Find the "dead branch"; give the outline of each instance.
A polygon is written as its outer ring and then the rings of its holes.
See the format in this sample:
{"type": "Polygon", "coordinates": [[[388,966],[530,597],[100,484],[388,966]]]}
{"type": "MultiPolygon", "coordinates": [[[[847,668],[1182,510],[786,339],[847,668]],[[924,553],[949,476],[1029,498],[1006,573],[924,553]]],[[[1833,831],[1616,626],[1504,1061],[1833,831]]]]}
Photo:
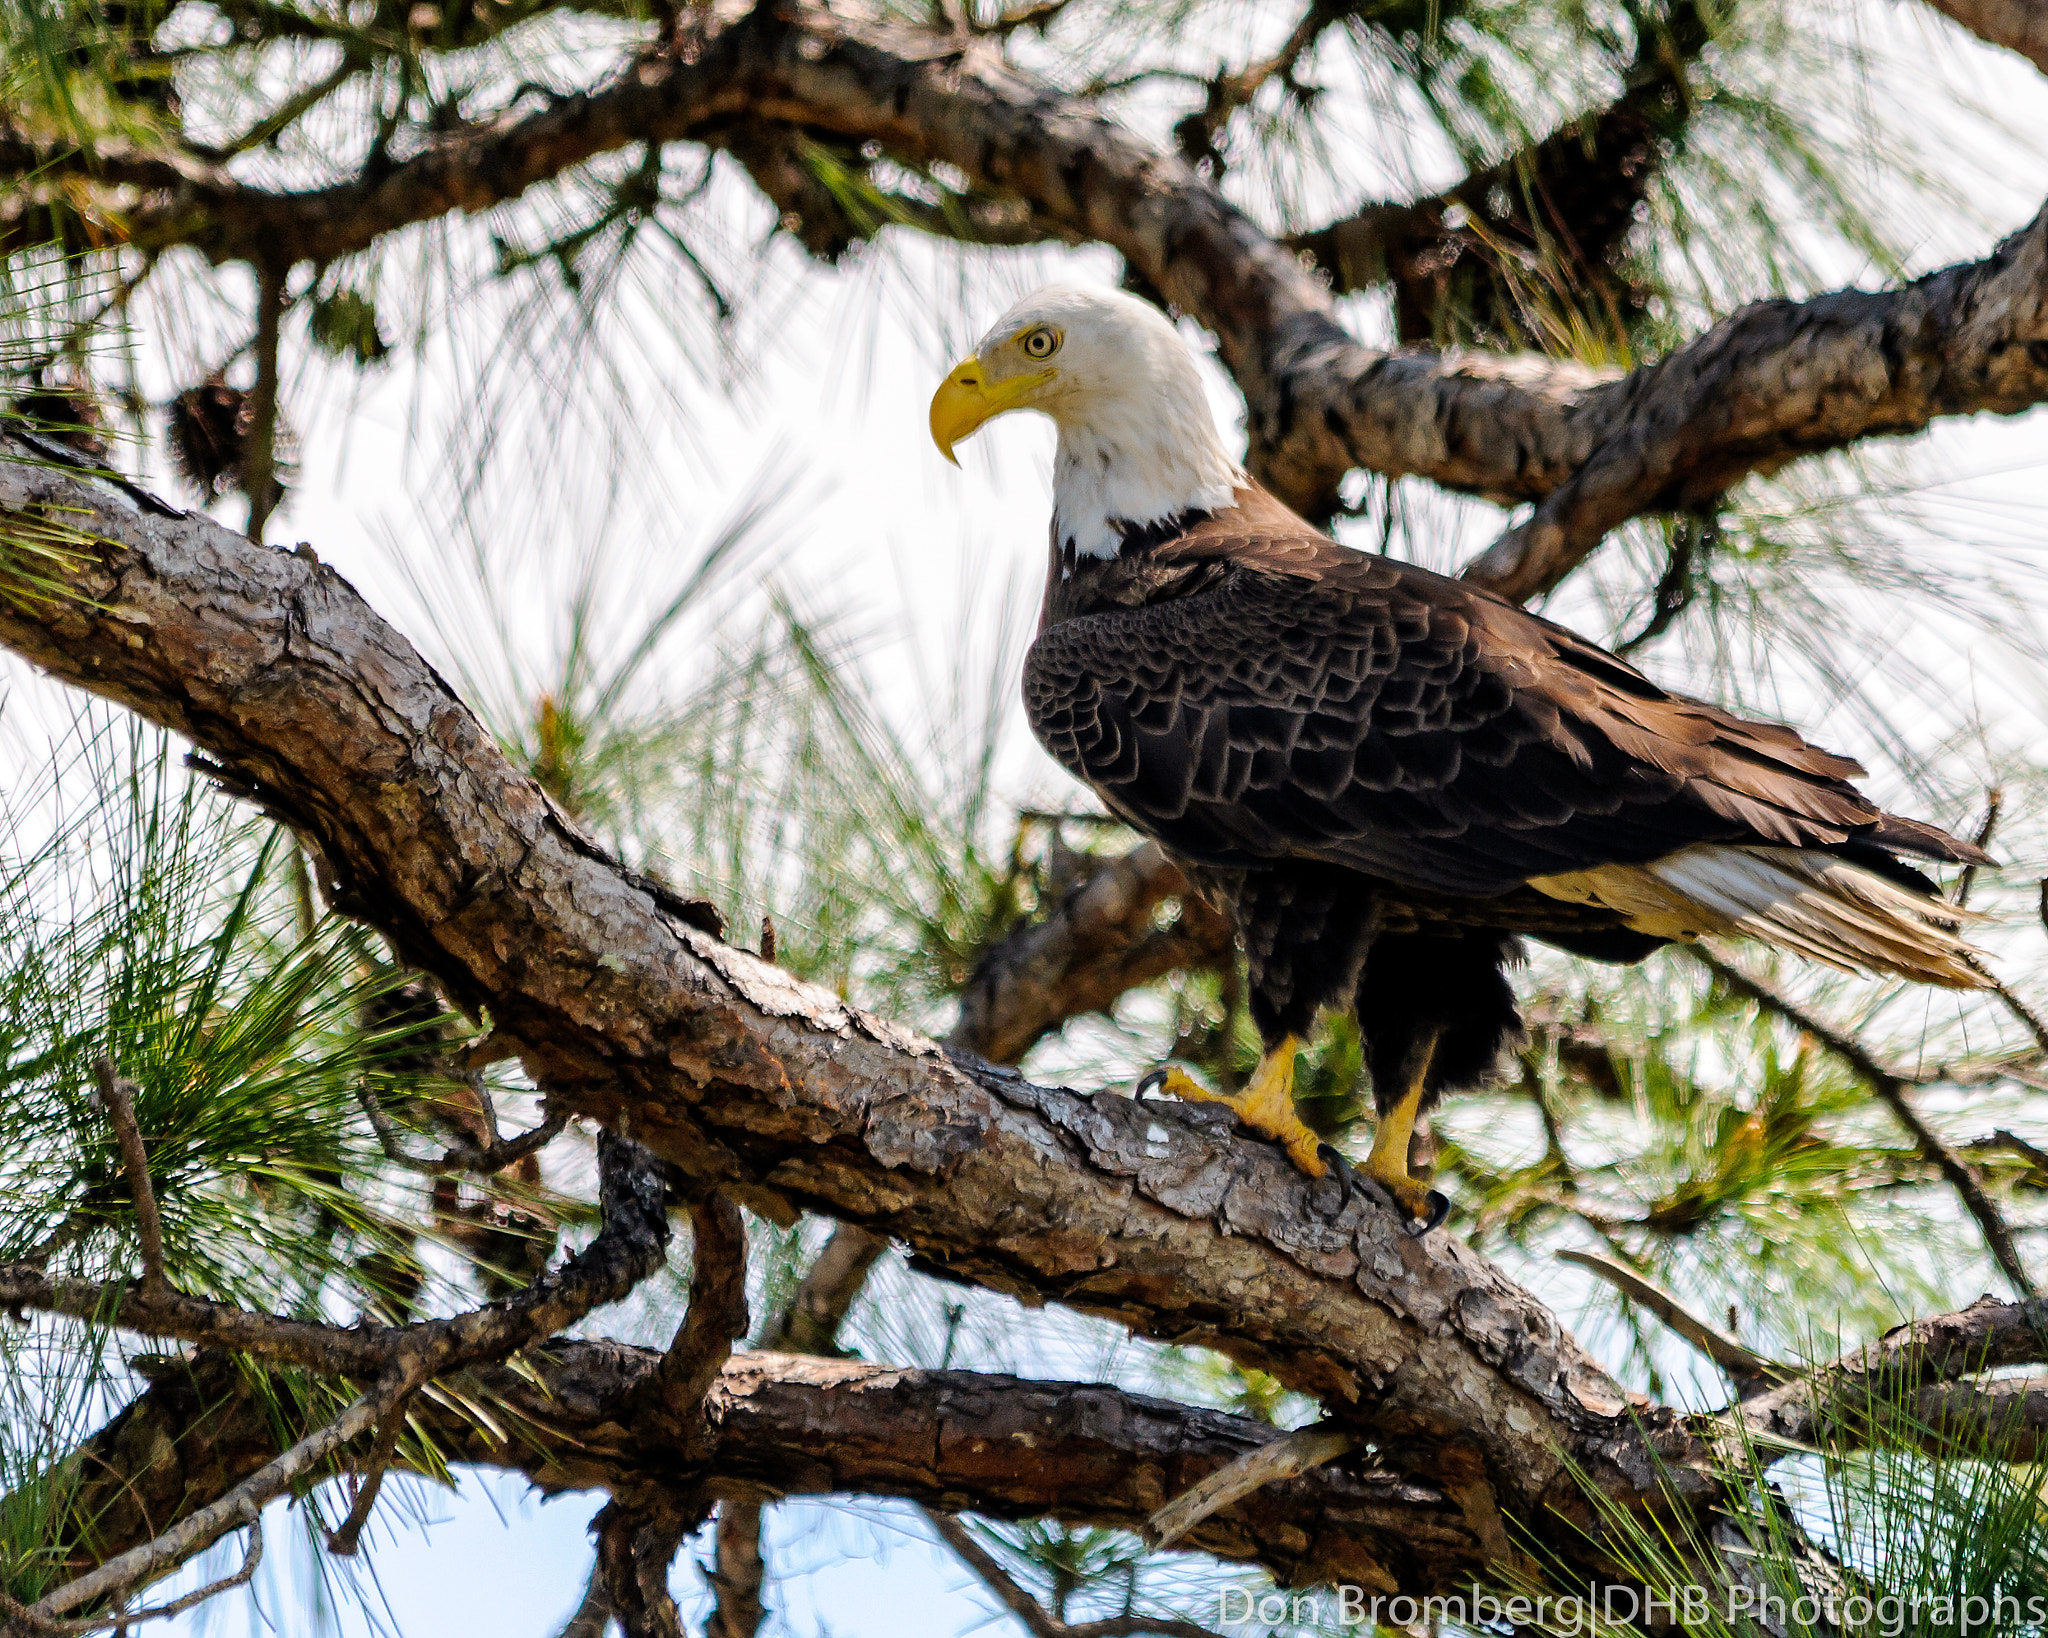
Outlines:
{"type": "Polygon", "coordinates": [[[107,1628],[124,1629],[144,1622],[172,1617],[194,1608],[220,1594],[249,1583],[263,1560],[264,1540],[259,1508],[245,1498],[237,1507],[238,1522],[248,1530],[248,1540],[241,1566],[235,1571],[165,1604],[98,1617],[67,1619],[46,1616],[4,1594],[0,1594],[0,1616],[7,1619],[0,1632],[6,1638],[54,1638],[58,1635],[81,1634],[107,1628]]]}
{"type": "Polygon", "coordinates": [[[1669,1327],[1727,1373],[1744,1397],[1796,1372],[1755,1353],[1693,1313],[1663,1287],[1624,1264],[1598,1254],[1566,1248],[1556,1253],[1558,1259],[1589,1270],[1633,1300],[1641,1303],[1669,1327]]]}
{"type": "Polygon", "coordinates": [[[111,1058],[102,1054],[95,1065],[101,1099],[115,1133],[132,1194],[143,1263],[142,1288],[153,1294],[167,1289],[160,1217],[148,1168],[145,1145],[134,1112],[132,1084],[116,1076],[111,1058]]]}
{"type": "Polygon", "coordinates": [[[404,1377],[395,1375],[359,1397],[338,1417],[314,1430],[218,1500],[193,1511],[153,1539],[101,1563],[97,1568],[53,1590],[25,1613],[28,1621],[47,1621],[158,1578],[189,1560],[275,1497],[323,1464],[334,1452],[376,1424],[408,1389],[404,1377]]]}
{"type": "Polygon", "coordinates": [[[1317,1424],[1296,1430],[1244,1454],[1153,1514],[1143,1534],[1154,1549],[1171,1547],[1208,1516],[1280,1479],[1294,1477],[1335,1460],[1355,1448],[1356,1437],[1346,1428],[1317,1424]]]}

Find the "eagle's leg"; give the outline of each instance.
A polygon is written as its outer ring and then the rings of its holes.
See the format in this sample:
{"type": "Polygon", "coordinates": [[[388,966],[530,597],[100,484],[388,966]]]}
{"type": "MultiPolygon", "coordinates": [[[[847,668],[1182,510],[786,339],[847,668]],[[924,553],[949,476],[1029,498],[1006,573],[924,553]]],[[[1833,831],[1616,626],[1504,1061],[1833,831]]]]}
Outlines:
{"type": "Polygon", "coordinates": [[[1444,1196],[1410,1174],[1409,1161],[1415,1127],[1425,1096],[1441,1030],[1429,1025],[1417,1032],[1403,1063],[1403,1092],[1380,1116],[1363,1171],[1390,1195],[1399,1209],[1424,1233],[1441,1221],[1448,1204],[1444,1196]]]}
{"type": "Polygon", "coordinates": [[[1518,1009],[1502,968],[1520,955],[1512,937],[1491,929],[1446,927],[1384,937],[1374,943],[1358,985],[1355,1005],[1380,1122],[1366,1170],[1408,1215],[1412,1233],[1427,1233],[1447,1212],[1448,1201],[1410,1174],[1408,1161],[1417,1120],[1449,1090],[1484,1083],[1504,1046],[1521,1031],[1518,1009]]]}
{"type": "Polygon", "coordinates": [[[1152,1071],[1137,1083],[1138,1095],[1165,1092],[1188,1101],[1215,1102],[1229,1106],[1244,1125],[1281,1143],[1296,1166],[1307,1175],[1321,1178],[1327,1167],[1319,1152],[1321,1140],[1301,1119],[1294,1104],[1293,1079],[1298,1040],[1290,1034],[1265,1052],[1250,1082],[1242,1092],[1228,1095],[1209,1089],[1182,1070],[1171,1066],[1152,1071]]]}

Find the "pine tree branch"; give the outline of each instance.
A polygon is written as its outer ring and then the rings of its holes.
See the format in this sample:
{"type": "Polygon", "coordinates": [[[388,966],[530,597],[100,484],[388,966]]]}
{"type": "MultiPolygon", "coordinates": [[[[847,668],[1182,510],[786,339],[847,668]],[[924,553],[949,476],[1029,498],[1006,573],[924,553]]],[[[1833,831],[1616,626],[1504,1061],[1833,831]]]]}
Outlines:
{"type": "MultiPolygon", "coordinates": [[[[525,1352],[518,1367],[478,1367],[459,1398],[418,1400],[421,1433],[448,1461],[520,1471],[546,1493],[599,1488],[644,1497],[648,1486],[687,1482],[723,1499],[835,1494],[893,1495],[935,1509],[1136,1530],[1165,1495],[1179,1494],[1282,1436],[1268,1424],[1088,1383],[1050,1382],[755,1353],[730,1359],[705,1402],[711,1444],[691,1451],[678,1440],[679,1417],[637,1422],[626,1414],[662,1376],[662,1354],[614,1343],[559,1339],[525,1352]],[[491,1406],[488,1420],[464,1412],[461,1400],[491,1406]]],[[[1857,1449],[1875,1437],[1920,1437],[1968,1453],[2002,1431],[2038,1442],[2045,1406],[2040,1382],[1966,1381],[1985,1372],[2048,1361],[2048,1303],[2008,1304],[1987,1299],[1961,1312],[1918,1321],[1794,1381],[1694,1423],[1702,1439],[1727,1440],[1727,1418],[1739,1418],[1771,1456],[1791,1447],[1857,1449]]],[[[1202,1521],[1186,1544],[1228,1559],[1261,1563],[1286,1585],[1338,1580],[1416,1596],[1466,1586],[1486,1555],[1461,1507],[1439,1486],[1348,1464],[1322,1467],[1269,1486],[1202,1521]]],[[[224,1495],[279,1452],[272,1401],[229,1356],[210,1352],[154,1370],[155,1384],[77,1454],[76,1537],[111,1556],[224,1495]]]]}
{"type": "Polygon", "coordinates": [[[1731,989],[1808,1034],[1862,1077],[1889,1109],[1929,1163],[1955,1191],[1967,1211],[1977,1223],[1991,1253],[2017,1293],[2029,1299],[2041,1295],[2039,1286],[2019,1255],[2009,1223],[1986,1192],[1977,1169],[1944,1140],[1912,1103],[1909,1081],[1877,1060],[1859,1041],[1830,1026],[1758,980],[1700,946],[1692,946],[1689,952],[1731,989]]]}
{"type": "MultiPolygon", "coordinates": [[[[733,1357],[706,1399],[710,1446],[686,1447],[675,1415],[630,1421],[661,1373],[659,1352],[612,1343],[560,1339],[524,1353],[517,1366],[482,1366],[463,1378],[461,1396],[420,1396],[414,1415],[422,1439],[447,1461],[521,1473],[547,1494],[595,1489],[640,1498],[679,1484],[728,1501],[833,1494],[879,1495],[1001,1519],[1056,1518],[1075,1525],[1136,1530],[1162,1495],[1181,1490],[1279,1434],[1266,1423],[1089,1383],[1025,1380],[960,1371],[931,1372],[759,1352],[733,1357]],[[488,1419],[465,1412],[463,1401],[491,1407],[488,1419]]],[[[108,1556],[221,1496],[279,1452],[271,1398],[230,1357],[210,1352],[154,1370],[155,1385],[77,1453],[84,1481],[69,1505],[80,1537],[108,1556]]],[[[1479,1552],[1461,1511],[1436,1487],[1382,1470],[1322,1469],[1277,1484],[1203,1521],[1184,1545],[1235,1561],[1259,1563],[1285,1582],[1346,1580],[1380,1588],[1450,1587],[1479,1567],[1479,1552]]]]}
{"type": "Polygon", "coordinates": [[[1554,587],[1615,525],[1643,512],[1698,507],[1748,474],[1869,437],[1917,432],[1939,416],[2025,411],[2048,395],[2048,211],[1983,261],[1947,269],[1893,292],[1851,292],[1749,306],[1664,360],[1622,377],[1536,356],[1443,356],[1362,348],[1340,326],[1332,294],[1190,166],[1006,62],[997,42],[792,1],[771,10],[693,9],[677,49],[624,64],[609,83],[522,117],[511,109],[436,137],[418,155],[366,177],[294,194],[254,188],[192,156],[143,156],[112,148],[86,156],[0,132],[0,173],[36,171],[141,190],[123,219],[138,246],[189,243],[214,259],[331,261],[417,223],[498,203],[599,155],[633,145],[716,138],[736,121],[762,120],[864,143],[911,167],[951,164],[978,193],[1021,199],[1047,225],[1118,249],[1147,285],[1209,327],[1247,400],[1252,470],[1311,518],[1330,514],[1349,470],[1424,477],[1444,486],[1538,509],[1468,566],[1470,577],[1515,599],[1554,587]]]}
{"type": "Polygon", "coordinates": [[[1960,1379],[2017,1365],[2048,1362],[2048,1300],[2004,1304],[1988,1296],[1964,1310],[1903,1325],[1854,1353],[1740,1405],[1734,1412],[1753,1436],[1802,1447],[1859,1448],[1876,1438],[1904,1436],[1926,1448],[1982,1452],[1986,1435],[2008,1434],[2038,1441],[2044,1420],[2040,1383],[1993,1381],[1958,1390],[1960,1379]]]}

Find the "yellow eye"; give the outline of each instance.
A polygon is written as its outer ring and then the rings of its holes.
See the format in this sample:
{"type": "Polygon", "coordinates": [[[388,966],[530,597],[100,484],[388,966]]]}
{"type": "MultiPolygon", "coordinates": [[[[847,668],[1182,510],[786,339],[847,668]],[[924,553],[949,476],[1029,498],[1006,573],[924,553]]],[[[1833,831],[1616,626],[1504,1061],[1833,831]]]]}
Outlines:
{"type": "Polygon", "coordinates": [[[1052,356],[1059,348],[1061,341],[1059,333],[1049,328],[1038,328],[1026,333],[1021,339],[1021,346],[1026,355],[1033,360],[1043,360],[1052,356]]]}

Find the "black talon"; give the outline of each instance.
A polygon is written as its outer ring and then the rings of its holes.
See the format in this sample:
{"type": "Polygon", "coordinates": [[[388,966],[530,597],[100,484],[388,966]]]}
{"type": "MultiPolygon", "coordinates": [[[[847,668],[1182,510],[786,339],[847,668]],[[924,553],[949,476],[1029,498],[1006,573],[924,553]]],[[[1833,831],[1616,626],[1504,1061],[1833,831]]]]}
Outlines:
{"type": "Polygon", "coordinates": [[[1406,1226],[1406,1231],[1411,1238],[1420,1239],[1441,1224],[1447,1216],[1450,1206],[1447,1196],[1441,1192],[1431,1189],[1425,1197],[1427,1216],[1422,1219],[1410,1221],[1406,1226]]]}
{"type": "Polygon", "coordinates": [[[1141,1098],[1164,1090],[1168,1076],[1166,1068],[1156,1068],[1139,1078],[1135,1085],[1134,1095],[1141,1098]]]}
{"type": "Polygon", "coordinates": [[[1321,1201],[1325,1191],[1322,1186],[1329,1180],[1329,1173],[1317,1180],[1310,1197],[1311,1205],[1322,1215],[1333,1218],[1341,1214],[1357,1181],[1357,1174],[1348,1159],[1331,1144],[1320,1144],[1318,1152],[1335,1176],[1338,1190],[1334,1204],[1326,1210],[1322,1206],[1321,1201]]]}

